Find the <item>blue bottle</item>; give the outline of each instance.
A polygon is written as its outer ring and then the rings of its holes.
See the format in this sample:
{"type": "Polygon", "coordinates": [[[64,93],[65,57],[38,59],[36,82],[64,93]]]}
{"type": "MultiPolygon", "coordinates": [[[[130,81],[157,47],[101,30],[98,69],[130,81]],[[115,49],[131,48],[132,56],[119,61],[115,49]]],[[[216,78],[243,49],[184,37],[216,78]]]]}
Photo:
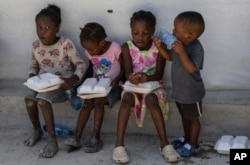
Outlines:
{"type": "Polygon", "coordinates": [[[167,46],[168,49],[172,49],[172,46],[175,41],[177,41],[176,37],[172,34],[166,30],[164,29],[158,29],[156,32],[156,36],[162,40],[167,46]]]}
{"type": "MultiPolygon", "coordinates": [[[[55,132],[56,136],[61,137],[68,138],[72,138],[74,136],[74,132],[71,128],[57,124],[55,124],[55,132]]],[[[48,130],[46,125],[43,125],[43,130],[46,132],[48,132],[48,130]]]]}
{"type": "Polygon", "coordinates": [[[77,92],[75,88],[71,88],[70,90],[65,91],[66,96],[71,106],[74,110],[81,110],[83,106],[83,101],[78,95],[77,97],[77,92]]]}

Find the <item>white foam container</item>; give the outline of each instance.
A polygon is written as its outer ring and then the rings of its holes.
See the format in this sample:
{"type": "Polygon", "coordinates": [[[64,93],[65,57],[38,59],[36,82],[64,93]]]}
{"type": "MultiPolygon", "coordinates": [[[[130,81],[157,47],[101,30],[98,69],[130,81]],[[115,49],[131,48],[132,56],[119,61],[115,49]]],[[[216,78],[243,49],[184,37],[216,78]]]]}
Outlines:
{"type": "Polygon", "coordinates": [[[244,136],[237,136],[235,137],[231,135],[223,135],[216,143],[215,147],[214,148],[218,153],[223,154],[230,154],[230,149],[243,149],[250,148],[249,140],[248,137],[244,136]]]}

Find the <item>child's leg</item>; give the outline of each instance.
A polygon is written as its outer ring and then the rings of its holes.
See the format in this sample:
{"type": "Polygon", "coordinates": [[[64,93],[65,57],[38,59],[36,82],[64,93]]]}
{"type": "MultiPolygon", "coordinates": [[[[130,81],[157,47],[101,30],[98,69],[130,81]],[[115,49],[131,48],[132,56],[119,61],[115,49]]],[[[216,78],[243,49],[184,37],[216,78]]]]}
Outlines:
{"type": "Polygon", "coordinates": [[[161,144],[161,153],[164,157],[167,162],[176,162],[180,160],[180,156],[175,150],[172,145],[169,145],[167,138],[165,126],[163,115],[160,107],[159,104],[157,96],[155,94],[151,93],[152,94],[147,95],[145,99],[146,103],[147,106],[150,111],[151,115],[155,125],[157,131],[160,138],[161,144]]]}
{"type": "Polygon", "coordinates": [[[157,96],[154,94],[151,94],[147,95],[145,100],[148,108],[149,109],[153,120],[158,134],[160,138],[161,144],[161,148],[162,148],[170,143],[168,141],[167,139],[165,125],[161,109],[159,105],[157,96]]]}
{"type": "Polygon", "coordinates": [[[94,127],[93,134],[92,136],[97,139],[99,140],[100,138],[100,132],[102,125],[105,111],[104,110],[104,106],[108,104],[108,101],[106,97],[102,97],[104,98],[96,98],[94,102],[94,110],[95,108],[94,115],[94,127]]]}
{"type": "Polygon", "coordinates": [[[75,135],[76,141],[80,143],[81,138],[82,134],[83,131],[90,116],[91,112],[93,108],[93,101],[95,100],[91,99],[87,99],[89,100],[85,100],[83,108],[80,112],[78,118],[76,129],[76,131],[75,135]]]}
{"type": "Polygon", "coordinates": [[[43,135],[43,130],[42,132],[41,125],[39,119],[39,115],[37,106],[37,102],[34,100],[26,98],[25,101],[26,107],[28,114],[33,126],[34,130],[33,134],[27,139],[24,141],[24,145],[32,147],[30,146],[32,146],[36,144],[36,142],[40,140],[43,135]]]}
{"type": "Polygon", "coordinates": [[[108,102],[106,97],[101,97],[103,98],[95,98],[94,101],[94,129],[92,135],[92,137],[85,142],[85,147],[84,149],[86,153],[93,153],[97,152],[101,150],[103,146],[103,142],[100,138],[100,131],[102,126],[104,115],[104,104],[105,106],[108,102]]]}
{"type": "Polygon", "coordinates": [[[199,118],[194,118],[196,119],[191,119],[189,122],[189,133],[188,137],[190,144],[196,148],[199,148],[198,137],[199,139],[200,129],[201,125],[200,124],[199,118]]]}
{"type": "Polygon", "coordinates": [[[57,141],[55,133],[55,129],[54,118],[52,106],[48,101],[42,99],[38,99],[38,103],[41,108],[44,120],[47,127],[49,136],[50,138],[48,144],[41,150],[39,155],[42,157],[50,158],[54,156],[57,153],[58,149],[57,141]]]}
{"type": "Polygon", "coordinates": [[[184,119],[186,118],[182,115],[181,114],[183,128],[185,137],[187,139],[189,139],[190,127],[190,123],[188,119],[184,119]]]}
{"type": "Polygon", "coordinates": [[[71,138],[67,139],[64,143],[65,145],[69,146],[68,152],[71,152],[81,148],[82,146],[81,141],[82,133],[91,114],[91,112],[93,108],[93,99],[89,99],[85,100],[83,107],[79,114],[77,124],[75,131],[75,138],[71,138]]]}
{"type": "Polygon", "coordinates": [[[183,104],[177,103],[177,105],[179,109],[179,111],[182,117],[184,132],[185,130],[185,135],[190,144],[194,147],[197,148],[199,147],[198,140],[200,132],[201,125],[199,119],[200,115],[201,117],[202,109],[202,103],[200,102],[192,104],[183,104]]]}
{"type": "Polygon", "coordinates": [[[133,108],[134,102],[134,95],[131,93],[125,93],[122,98],[119,110],[117,124],[117,137],[115,146],[117,147],[120,146],[124,146],[124,137],[128,121],[130,114],[132,106],[133,108]]]}

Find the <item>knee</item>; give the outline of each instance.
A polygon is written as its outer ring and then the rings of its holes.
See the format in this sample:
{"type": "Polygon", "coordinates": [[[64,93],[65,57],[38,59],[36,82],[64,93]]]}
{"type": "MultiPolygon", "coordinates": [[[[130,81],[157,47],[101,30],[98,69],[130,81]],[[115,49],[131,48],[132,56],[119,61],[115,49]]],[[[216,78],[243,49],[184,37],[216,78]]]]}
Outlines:
{"type": "Polygon", "coordinates": [[[93,105],[95,109],[98,109],[103,108],[107,101],[104,99],[95,99],[93,104],[95,105],[93,105]]]}
{"type": "Polygon", "coordinates": [[[145,101],[148,107],[150,105],[158,104],[158,99],[156,95],[152,93],[150,94],[149,94],[146,96],[145,101]]]}
{"type": "Polygon", "coordinates": [[[131,93],[125,93],[121,101],[121,107],[132,107],[134,104],[134,95],[131,93]]]}
{"type": "Polygon", "coordinates": [[[47,101],[42,99],[38,99],[37,104],[38,102],[38,105],[42,107],[43,106],[49,105],[51,104],[47,101]]]}
{"type": "Polygon", "coordinates": [[[25,99],[26,108],[27,107],[31,107],[29,108],[36,106],[37,104],[38,103],[34,100],[30,99],[25,99]]]}
{"type": "Polygon", "coordinates": [[[87,99],[89,100],[85,100],[84,104],[84,108],[82,109],[87,110],[92,110],[93,108],[94,102],[93,104],[93,99],[87,99]]]}

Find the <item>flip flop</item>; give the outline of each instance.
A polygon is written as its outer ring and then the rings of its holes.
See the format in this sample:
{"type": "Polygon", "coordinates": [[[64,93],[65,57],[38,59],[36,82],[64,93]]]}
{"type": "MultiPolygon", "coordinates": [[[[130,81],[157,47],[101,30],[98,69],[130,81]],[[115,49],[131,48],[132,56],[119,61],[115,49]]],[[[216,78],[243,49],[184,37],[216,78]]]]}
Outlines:
{"type": "Polygon", "coordinates": [[[68,150],[66,151],[71,152],[72,152],[81,148],[82,146],[80,142],[77,142],[74,138],[71,138],[67,139],[64,143],[64,145],[68,146],[68,150]]]}
{"type": "Polygon", "coordinates": [[[84,151],[87,153],[93,153],[97,152],[101,150],[103,146],[103,142],[100,138],[100,140],[93,138],[92,138],[86,142],[85,145],[84,151]]]}

